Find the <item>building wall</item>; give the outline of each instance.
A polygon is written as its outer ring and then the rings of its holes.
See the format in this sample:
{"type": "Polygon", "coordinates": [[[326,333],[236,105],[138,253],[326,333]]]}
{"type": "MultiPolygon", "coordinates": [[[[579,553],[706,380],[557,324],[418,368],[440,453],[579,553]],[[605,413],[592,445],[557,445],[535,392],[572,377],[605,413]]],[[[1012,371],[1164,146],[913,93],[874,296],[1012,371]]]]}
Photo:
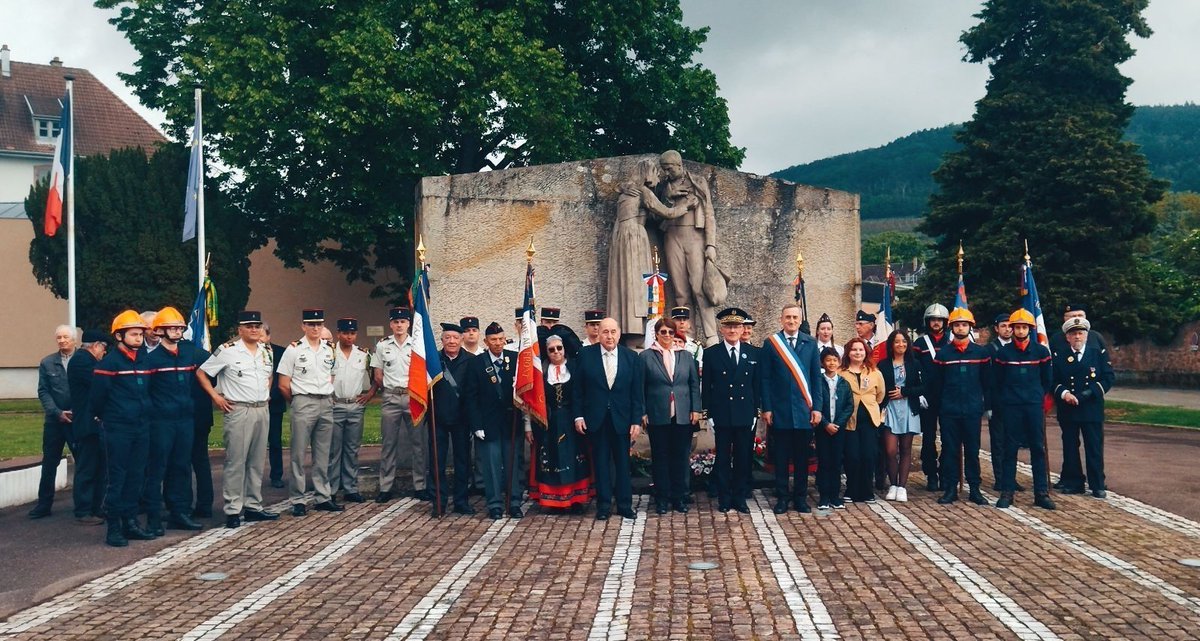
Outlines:
{"type": "Polygon", "coordinates": [[[1145,339],[1131,344],[1112,347],[1109,351],[1111,361],[1120,382],[1129,384],[1158,385],[1181,388],[1200,389],[1200,320],[1182,326],[1170,345],[1160,346],[1145,339]]]}
{"type": "Polygon", "coordinates": [[[37,176],[37,167],[43,167],[48,168],[51,162],[49,158],[41,160],[0,156],[0,202],[23,202],[28,195],[31,187],[37,176]]]}
{"type": "Polygon", "coordinates": [[[0,219],[0,325],[10,339],[0,351],[0,398],[28,398],[36,395],[36,369],[39,359],[56,350],[53,338],[54,327],[67,321],[67,301],[56,298],[34,278],[29,260],[29,245],[35,235],[29,219],[0,219]]]}

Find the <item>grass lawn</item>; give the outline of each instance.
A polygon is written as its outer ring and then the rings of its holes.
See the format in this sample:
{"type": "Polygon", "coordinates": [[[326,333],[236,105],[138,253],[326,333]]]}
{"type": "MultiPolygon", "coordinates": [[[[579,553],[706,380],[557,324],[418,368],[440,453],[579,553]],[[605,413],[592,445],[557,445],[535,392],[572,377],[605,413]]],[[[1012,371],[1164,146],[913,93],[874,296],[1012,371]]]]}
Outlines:
{"type": "MultiPolygon", "coordinates": [[[[40,455],[43,425],[43,413],[39,401],[31,399],[0,400],[0,461],[18,457],[40,455]]],[[[381,442],[380,431],[380,404],[376,401],[367,406],[364,422],[363,444],[377,444],[381,442]]],[[[219,412],[214,412],[214,425],[209,437],[209,447],[222,448],[222,436],[223,414],[219,412]]],[[[283,426],[283,439],[285,448],[290,443],[290,431],[289,416],[285,415],[283,426]]]]}
{"type": "Polygon", "coordinates": [[[1147,405],[1121,401],[1111,401],[1106,401],[1106,418],[1110,420],[1141,424],[1164,425],[1193,428],[1200,428],[1200,410],[1147,405]]]}

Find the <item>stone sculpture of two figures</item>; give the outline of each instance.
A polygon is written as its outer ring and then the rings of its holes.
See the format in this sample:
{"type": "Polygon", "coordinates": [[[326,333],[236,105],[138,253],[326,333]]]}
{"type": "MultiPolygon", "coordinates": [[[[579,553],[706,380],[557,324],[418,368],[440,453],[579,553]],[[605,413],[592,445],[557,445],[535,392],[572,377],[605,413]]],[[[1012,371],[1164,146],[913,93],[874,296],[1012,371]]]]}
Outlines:
{"type": "Polygon", "coordinates": [[[708,183],[685,169],[678,151],[666,151],[657,161],[646,159],[639,161],[632,179],[622,183],[616,204],[617,213],[609,249],[607,314],[617,320],[623,333],[643,335],[646,328],[647,312],[646,287],[642,278],[652,270],[652,246],[662,247],[672,306],[688,306],[692,311],[699,340],[706,345],[717,342],[716,308],[725,302],[728,279],[716,266],[717,250],[715,217],[708,183]]]}

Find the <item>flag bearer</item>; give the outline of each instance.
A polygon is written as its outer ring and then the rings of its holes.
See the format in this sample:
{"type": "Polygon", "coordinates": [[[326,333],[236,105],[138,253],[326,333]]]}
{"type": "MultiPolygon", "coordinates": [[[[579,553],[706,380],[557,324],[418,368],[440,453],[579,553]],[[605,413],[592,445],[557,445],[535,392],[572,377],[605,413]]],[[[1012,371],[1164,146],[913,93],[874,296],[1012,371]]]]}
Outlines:
{"type": "Polygon", "coordinates": [[[972,341],[970,333],[975,324],[973,314],[965,308],[956,308],[949,315],[949,324],[952,334],[950,343],[939,350],[933,360],[932,381],[935,397],[940,399],[939,421],[942,433],[941,471],[942,495],[938,500],[938,504],[950,504],[958,499],[959,456],[961,451],[964,458],[965,476],[970,488],[969,500],[978,505],[988,505],[980,490],[979,448],[983,414],[988,404],[991,387],[991,355],[989,349],[972,341]]]}
{"type": "Polygon", "coordinates": [[[1049,496],[1048,468],[1045,447],[1045,429],[1042,402],[1052,385],[1050,350],[1030,338],[1036,324],[1032,312],[1019,308],[1007,320],[1012,332],[1012,340],[996,349],[994,357],[996,403],[1003,425],[1004,444],[1002,474],[999,481],[1001,496],[997,503],[998,509],[1012,506],[1016,484],[1017,452],[1022,443],[1029,446],[1034,480],[1035,505],[1052,511],[1055,507],[1049,496]]]}

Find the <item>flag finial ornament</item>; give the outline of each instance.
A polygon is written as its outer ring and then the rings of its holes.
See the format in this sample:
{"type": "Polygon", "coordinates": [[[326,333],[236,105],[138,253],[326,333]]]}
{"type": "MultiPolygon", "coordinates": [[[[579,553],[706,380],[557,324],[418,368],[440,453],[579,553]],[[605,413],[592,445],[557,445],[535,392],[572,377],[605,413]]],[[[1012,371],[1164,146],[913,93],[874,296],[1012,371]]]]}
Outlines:
{"type": "Polygon", "coordinates": [[[1026,264],[1031,264],[1031,258],[1029,254],[1029,247],[1028,240],[1027,237],[1024,241],[1024,248],[1025,252],[1023,257],[1026,264]]]}
{"type": "Polygon", "coordinates": [[[960,275],[962,274],[963,268],[964,251],[961,239],[960,241],[957,253],[957,270],[960,275]]]}
{"type": "Polygon", "coordinates": [[[425,255],[427,250],[423,243],[423,236],[419,237],[418,245],[416,249],[419,263],[423,266],[425,262],[425,255]]]}
{"type": "Polygon", "coordinates": [[[797,252],[796,263],[798,274],[802,276],[804,262],[802,252],[797,252]]]}
{"type": "Polygon", "coordinates": [[[531,236],[529,242],[526,252],[527,262],[531,263],[536,252],[533,241],[533,236],[531,236]]]}

